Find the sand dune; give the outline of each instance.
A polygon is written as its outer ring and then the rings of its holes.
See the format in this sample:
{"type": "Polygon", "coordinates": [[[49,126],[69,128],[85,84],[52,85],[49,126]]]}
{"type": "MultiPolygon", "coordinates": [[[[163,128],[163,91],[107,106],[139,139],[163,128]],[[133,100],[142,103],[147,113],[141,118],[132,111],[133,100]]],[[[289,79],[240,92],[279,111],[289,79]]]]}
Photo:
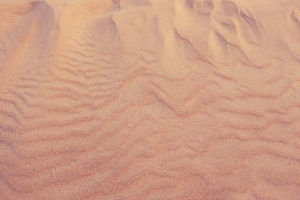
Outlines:
{"type": "Polygon", "coordinates": [[[7,200],[174,200],[300,200],[300,0],[274,0],[270,1],[252,0],[56,0],[35,1],[15,0],[10,1],[0,0],[0,200],[7,200]]]}

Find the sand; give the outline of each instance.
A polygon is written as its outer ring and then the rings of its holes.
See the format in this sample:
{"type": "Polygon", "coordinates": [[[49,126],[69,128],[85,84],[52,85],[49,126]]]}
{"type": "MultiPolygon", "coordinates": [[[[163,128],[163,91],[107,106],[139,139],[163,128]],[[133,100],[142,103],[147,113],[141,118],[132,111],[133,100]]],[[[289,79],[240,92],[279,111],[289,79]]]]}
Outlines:
{"type": "Polygon", "coordinates": [[[0,200],[300,200],[300,0],[295,0],[50,0],[40,1],[14,0],[0,0],[0,200]]]}

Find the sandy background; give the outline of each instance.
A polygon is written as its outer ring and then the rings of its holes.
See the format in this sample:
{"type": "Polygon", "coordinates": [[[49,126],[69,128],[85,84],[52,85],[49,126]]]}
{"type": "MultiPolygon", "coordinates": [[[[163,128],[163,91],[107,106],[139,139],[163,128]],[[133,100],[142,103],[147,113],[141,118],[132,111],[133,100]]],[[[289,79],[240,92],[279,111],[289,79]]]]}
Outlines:
{"type": "Polygon", "coordinates": [[[90,0],[51,0],[31,2],[24,0],[0,0],[0,200],[300,200],[300,0],[90,0]]]}

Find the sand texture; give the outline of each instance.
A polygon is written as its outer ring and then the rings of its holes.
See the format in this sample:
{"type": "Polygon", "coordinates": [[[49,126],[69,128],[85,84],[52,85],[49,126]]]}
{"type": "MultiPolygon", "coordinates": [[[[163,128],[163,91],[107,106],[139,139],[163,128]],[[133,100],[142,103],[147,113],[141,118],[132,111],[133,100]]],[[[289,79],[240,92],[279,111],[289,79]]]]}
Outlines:
{"type": "Polygon", "coordinates": [[[300,200],[300,0],[52,0],[38,1],[16,0],[0,0],[0,200],[300,200]]]}

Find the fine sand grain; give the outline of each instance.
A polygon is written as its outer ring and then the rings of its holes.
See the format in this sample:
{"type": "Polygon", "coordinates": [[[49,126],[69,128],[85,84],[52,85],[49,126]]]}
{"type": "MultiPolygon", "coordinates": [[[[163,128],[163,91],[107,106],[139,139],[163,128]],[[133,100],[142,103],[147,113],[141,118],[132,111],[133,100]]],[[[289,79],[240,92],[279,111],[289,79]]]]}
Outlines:
{"type": "Polygon", "coordinates": [[[16,0],[0,0],[0,200],[300,200],[300,0],[52,0],[38,1],[16,0]]]}

